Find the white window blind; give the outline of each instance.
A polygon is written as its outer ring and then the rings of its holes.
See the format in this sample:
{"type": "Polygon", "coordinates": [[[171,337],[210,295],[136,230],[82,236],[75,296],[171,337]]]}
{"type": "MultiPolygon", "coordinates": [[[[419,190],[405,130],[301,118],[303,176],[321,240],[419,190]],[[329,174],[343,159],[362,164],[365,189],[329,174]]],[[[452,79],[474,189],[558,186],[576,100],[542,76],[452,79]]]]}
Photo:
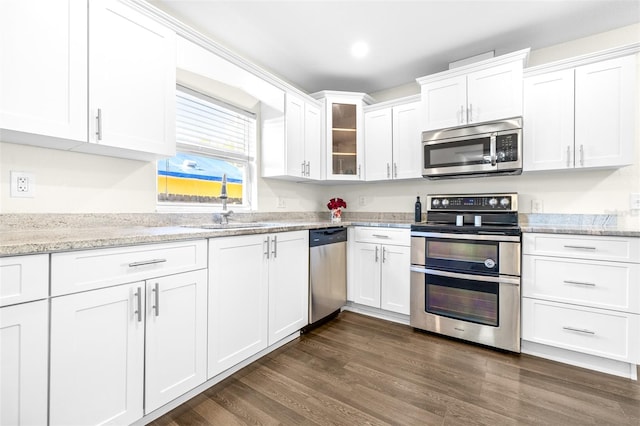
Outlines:
{"type": "Polygon", "coordinates": [[[255,116],[248,112],[240,110],[230,105],[223,104],[218,101],[184,87],[180,87],[177,91],[176,118],[176,141],[178,145],[193,151],[206,152],[210,155],[230,159],[245,161],[253,161],[253,156],[251,150],[250,141],[255,130],[255,116]]]}

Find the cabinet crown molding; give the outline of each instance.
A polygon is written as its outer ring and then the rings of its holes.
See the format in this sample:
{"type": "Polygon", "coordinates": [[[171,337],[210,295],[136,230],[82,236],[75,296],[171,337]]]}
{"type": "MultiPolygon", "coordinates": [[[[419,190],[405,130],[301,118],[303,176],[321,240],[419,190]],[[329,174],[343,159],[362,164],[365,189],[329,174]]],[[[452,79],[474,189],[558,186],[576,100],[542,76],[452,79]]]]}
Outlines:
{"type": "Polygon", "coordinates": [[[420,85],[454,77],[468,74],[468,73],[494,67],[500,65],[517,61],[522,61],[524,66],[526,65],[530,52],[530,48],[520,50],[496,57],[484,60],[433,74],[415,79],[420,85]]]}
{"type": "Polygon", "coordinates": [[[361,100],[367,105],[374,103],[376,101],[371,96],[365,93],[359,92],[333,91],[331,90],[326,90],[313,93],[310,96],[316,99],[320,99],[328,97],[339,97],[344,98],[349,97],[357,101],[361,100]]]}
{"type": "Polygon", "coordinates": [[[421,94],[417,94],[399,98],[398,98],[382,102],[375,103],[368,105],[363,108],[364,112],[368,112],[391,107],[399,106],[415,102],[421,102],[421,94]]]}
{"type": "Polygon", "coordinates": [[[529,77],[550,72],[563,70],[619,57],[640,53],[640,42],[636,42],[604,50],[547,63],[532,67],[525,68],[523,73],[524,77],[529,77]]]}

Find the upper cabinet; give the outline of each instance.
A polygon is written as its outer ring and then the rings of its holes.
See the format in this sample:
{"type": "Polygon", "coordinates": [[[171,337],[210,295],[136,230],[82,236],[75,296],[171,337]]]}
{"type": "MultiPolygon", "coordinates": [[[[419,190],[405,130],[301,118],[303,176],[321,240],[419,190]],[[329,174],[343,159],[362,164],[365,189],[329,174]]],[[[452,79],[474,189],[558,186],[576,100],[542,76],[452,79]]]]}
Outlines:
{"type": "Polygon", "coordinates": [[[524,87],[524,163],[522,168],[526,171],[600,167],[616,167],[632,164],[636,110],[635,104],[636,82],[636,54],[592,62],[598,57],[579,58],[571,62],[563,62],[556,66],[551,65],[534,68],[527,72],[524,87]]]}
{"type": "Polygon", "coordinates": [[[302,97],[287,92],[285,107],[284,121],[280,118],[275,120],[267,118],[263,120],[262,155],[262,177],[274,177],[298,180],[318,180],[322,178],[321,145],[321,107],[312,99],[306,100],[302,97]],[[277,128],[284,126],[284,130],[277,128]]]}
{"type": "Polygon", "coordinates": [[[369,181],[398,179],[421,178],[421,166],[420,162],[421,150],[421,134],[420,125],[421,101],[411,99],[411,101],[398,104],[392,106],[374,105],[365,108],[365,144],[365,180],[369,181]]]}
{"type": "Polygon", "coordinates": [[[48,136],[66,140],[54,142],[67,149],[87,140],[87,3],[75,0],[58,1],[42,0],[25,1],[21,0],[2,0],[0,4],[0,120],[3,141],[20,141],[26,139],[27,133],[48,136]]]}
{"type": "Polygon", "coordinates": [[[323,100],[325,106],[326,130],[326,180],[344,180],[348,181],[363,180],[365,171],[363,170],[364,154],[363,121],[363,105],[371,102],[371,98],[363,93],[339,92],[331,92],[325,91],[311,95],[323,100]]]}
{"type": "Polygon", "coordinates": [[[529,48],[513,53],[467,65],[433,75],[417,79],[421,89],[424,111],[422,130],[430,130],[513,117],[522,115],[522,82],[523,68],[528,56],[529,48]]]}
{"type": "Polygon", "coordinates": [[[146,159],[173,155],[175,149],[175,33],[141,12],[116,0],[67,1],[63,8],[59,2],[7,0],[0,2],[0,17],[2,58],[0,88],[3,94],[0,104],[0,127],[5,141],[137,159],[146,159]]]}

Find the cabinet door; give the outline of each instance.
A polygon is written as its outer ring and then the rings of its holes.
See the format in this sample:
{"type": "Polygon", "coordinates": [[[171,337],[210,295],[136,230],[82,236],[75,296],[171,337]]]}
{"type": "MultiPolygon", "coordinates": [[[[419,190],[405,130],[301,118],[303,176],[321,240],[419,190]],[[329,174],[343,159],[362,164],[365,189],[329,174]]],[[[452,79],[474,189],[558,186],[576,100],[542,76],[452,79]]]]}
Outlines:
{"type": "Polygon", "coordinates": [[[145,357],[146,378],[145,383],[145,415],[206,381],[207,325],[207,270],[203,269],[147,281],[147,311],[145,357]]]}
{"type": "Polygon", "coordinates": [[[87,3],[75,0],[52,1],[48,0],[1,0],[0,5],[0,50],[2,56],[0,66],[0,128],[85,142],[87,138],[87,3]]]}
{"type": "Polygon", "coordinates": [[[526,78],[524,82],[524,116],[523,167],[525,171],[573,168],[574,128],[574,70],[570,69],[526,78]]]}
{"type": "Polygon", "coordinates": [[[522,116],[523,105],[522,101],[523,67],[521,61],[510,63],[489,68],[468,74],[467,79],[468,123],[475,123],[518,116],[522,116]]]}
{"type": "Polygon", "coordinates": [[[268,295],[268,256],[270,241],[269,235],[250,235],[244,236],[211,239],[209,253],[209,317],[208,340],[208,379],[253,355],[267,347],[268,295]]]}
{"type": "Polygon", "coordinates": [[[307,177],[311,179],[318,180],[322,179],[322,163],[321,159],[322,155],[321,135],[322,135],[321,129],[322,117],[320,107],[310,104],[305,104],[305,120],[304,129],[305,151],[307,177]]]}
{"type": "Polygon", "coordinates": [[[299,330],[308,324],[309,284],[309,258],[308,253],[309,235],[308,231],[295,231],[275,234],[271,236],[269,272],[269,331],[268,344],[270,345],[299,330]]]}
{"type": "Polygon", "coordinates": [[[174,32],[148,17],[115,0],[98,0],[90,2],[89,15],[89,141],[98,144],[155,154],[171,156],[175,154],[175,84],[176,44],[174,32]]]}
{"type": "Polygon", "coordinates": [[[7,307],[0,309],[0,425],[47,425],[47,404],[48,320],[48,302],[44,300],[7,307]]]}
{"type": "Polygon", "coordinates": [[[354,302],[364,305],[380,308],[380,279],[381,245],[366,243],[359,243],[355,242],[353,251],[354,255],[353,264],[354,270],[352,276],[353,287],[350,292],[354,302]]]}
{"type": "Polygon", "coordinates": [[[390,107],[385,109],[365,113],[365,180],[369,181],[384,180],[390,180],[392,177],[392,146],[393,142],[392,125],[392,111],[390,107]]]}
{"type": "Polygon", "coordinates": [[[113,287],[54,298],[51,302],[50,407],[50,425],[61,425],[130,424],[143,416],[144,350],[144,282],[113,287]]]}
{"type": "Polygon", "coordinates": [[[576,167],[595,167],[628,165],[633,163],[634,127],[637,114],[635,105],[636,59],[635,55],[591,64],[576,68],[575,119],[575,144],[576,150],[575,159],[576,167]]]}
{"type": "Polygon", "coordinates": [[[421,159],[421,131],[420,126],[421,102],[415,102],[406,105],[398,106],[393,108],[393,157],[392,174],[394,179],[403,179],[422,178],[421,159]]]}
{"type": "Polygon", "coordinates": [[[466,76],[459,76],[423,85],[421,90],[422,94],[424,113],[426,115],[425,130],[437,129],[455,126],[466,123],[467,119],[466,114],[467,97],[466,76]]]}
{"type": "Polygon", "coordinates": [[[359,180],[364,178],[363,162],[364,158],[363,139],[362,133],[364,120],[361,97],[347,96],[343,97],[338,96],[326,98],[327,116],[327,172],[327,180],[359,180]]]}
{"type": "Polygon", "coordinates": [[[305,101],[288,93],[286,97],[285,124],[286,150],[286,160],[287,174],[291,176],[298,176],[303,177],[306,175],[305,148],[305,101]]]}
{"type": "Polygon", "coordinates": [[[387,310],[403,314],[409,315],[410,311],[410,247],[398,246],[382,245],[381,291],[381,308],[387,310]]]}

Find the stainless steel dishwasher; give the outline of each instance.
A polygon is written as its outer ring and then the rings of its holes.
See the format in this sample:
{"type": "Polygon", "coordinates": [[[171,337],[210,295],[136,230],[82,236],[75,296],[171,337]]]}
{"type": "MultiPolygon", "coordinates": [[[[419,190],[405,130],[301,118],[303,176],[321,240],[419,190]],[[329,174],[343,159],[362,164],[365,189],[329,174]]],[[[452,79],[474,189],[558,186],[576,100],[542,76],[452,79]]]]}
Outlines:
{"type": "Polygon", "coordinates": [[[340,310],[346,303],[346,286],[347,276],[346,267],[347,245],[347,229],[340,227],[333,227],[324,229],[310,230],[309,240],[310,244],[309,311],[309,325],[306,329],[316,326],[338,314],[340,310]]]}

